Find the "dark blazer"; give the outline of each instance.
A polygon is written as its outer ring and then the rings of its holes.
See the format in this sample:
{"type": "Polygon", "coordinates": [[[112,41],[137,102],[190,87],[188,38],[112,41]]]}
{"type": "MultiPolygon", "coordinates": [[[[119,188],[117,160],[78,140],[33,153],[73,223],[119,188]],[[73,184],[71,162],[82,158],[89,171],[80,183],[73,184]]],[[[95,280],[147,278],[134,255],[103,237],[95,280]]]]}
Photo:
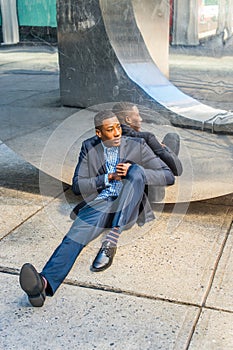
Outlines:
{"type": "MultiPolygon", "coordinates": [[[[82,195],[83,198],[88,198],[88,202],[93,199],[105,188],[105,174],[107,173],[105,164],[104,151],[100,138],[96,136],[90,138],[83,142],[80,153],[78,164],[77,164],[73,178],[72,185],[73,192],[78,195],[82,195]]],[[[120,162],[128,162],[142,166],[144,169],[147,185],[166,186],[174,184],[174,175],[170,169],[160,158],[156,156],[143,139],[139,138],[122,137],[120,148],[120,162]]]]}
{"type": "MultiPolygon", "coordinates": [[[[107,172],[104,157],[104,150],[100,138],[95,136],[83,142],[79,156],[79,160],[74,173],[72,184],[72,189],[75,194],[81,195],[84,200],[79,203],[72,211],[70,217],[75,220],[77,213],[84,205],[92,200],[106,187],[104,179],[107,172]]],[[[166,186],[174,184],[175,179],[173,174],[164,162],[152,152],[143,139],[138,138],[122,137],[120,148],[120,162],[129,162],[133,164],[138,164],[144,168],[147,184],[159,186],[166,186]]],[[[141,210],[142,212],[140,216],[141,224],[154,218],[150,205],[145,195],[144,196],[141,205],[141,210]]]]}
{"type": "Polygon", "coordinates": [[[157,156],[164,162],[165,162],[172,171],[175,176],[179,176],[182,174],[183,170],[181,162],[177,155],[166,145],[164,146],[159,142],[153,133],[149,132],[142,132],[140,131],[138,132],[133,129],[129,126],[124,124],[122,124],[122,135],[126,136],[135,137],[139,137],[144,139],[148,145],[157,156]]]}

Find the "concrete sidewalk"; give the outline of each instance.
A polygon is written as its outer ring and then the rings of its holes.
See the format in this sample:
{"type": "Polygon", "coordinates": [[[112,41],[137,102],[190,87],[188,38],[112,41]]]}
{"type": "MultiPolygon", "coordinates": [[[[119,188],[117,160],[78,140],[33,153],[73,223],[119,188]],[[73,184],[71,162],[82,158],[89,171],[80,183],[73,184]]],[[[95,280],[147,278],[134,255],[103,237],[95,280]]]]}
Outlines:
{"type": "MultiPolygon", "coordinates": [[[[200,202],[155,206],[156,221],[142,228],[135,227],[123,235],[112,266],[104,272],[97,274],[90,271],[90,266],[98,250],[100,241],[96,240],[83,251],[67,278],[53,298],[47,298],[44,308],[36,309],[30,306],[18,283],[18,276],[21,265],[26,262],[31,262],[40,270],[63,237],[72,223],[69,214],[77,200],[71,192],[69,187],[39,171],[17,155],[2,142],[0,148],[0,189],[1,193],[0,268],[1,289],[0,294],[1,332],[0,349],[50,349],[54,350],[61,349],[130,349],[140,350],[174,349],[223,350],[233,348],[233,284],[232,259],[233,231],[232,227],[233,213],[233,195],[226,196],[200,202]]],[[[41,66],[41,75],[38,69],[38,61],[35,69],[31,63],[18,67],[14,64],[14,55],[5,55],[6,62],[1,62],[0,70],[2,75],[9,74],[9,86],[0,85],[1,97],[1,110],[10,118],[10,111],[17,108],[22,115],[29,107],[36,112],[32,120],[38,118],[42,112],[49,117],[53,113],[57,115],[57,122],[76,111],[59,106],[57,63],[54,50],[49,55],[52,60],[48,62],[38,48],[33,49],[39,51],[38,59],[41,66]],[[38,92],[30,91],[30,81],[38,77],[38,92]],[[22,82],[17,101],[14,93],[14,81],[19,83],[21,78],[22,82]],[[40,106],[40,101],[44,100],[47,95],[47,105],[40,106]],[[6,63],[9,68],[6,73],[6,63]],[[28,96],[25,100],[25,90],[28,96]]],[[[14,140],[15,132],[19,136],[25,132],[19,122],[18,130],[8,130],[8,140],[14,140]]],[[[41,120],[40,128],[46,131],[46,127],[41,120]]]]}

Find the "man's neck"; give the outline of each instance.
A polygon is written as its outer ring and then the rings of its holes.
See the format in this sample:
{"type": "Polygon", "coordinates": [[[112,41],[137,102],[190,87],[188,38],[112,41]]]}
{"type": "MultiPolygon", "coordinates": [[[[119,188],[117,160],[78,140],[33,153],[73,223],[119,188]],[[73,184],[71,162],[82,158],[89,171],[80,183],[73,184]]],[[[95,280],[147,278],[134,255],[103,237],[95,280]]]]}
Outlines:
{"type": "Polygon", "coordinates": [[[101,139],[101,142],[104,148],[107,149],[116,149],[120,147],[121,146],[110,146],[106,145],[101,139]]]}

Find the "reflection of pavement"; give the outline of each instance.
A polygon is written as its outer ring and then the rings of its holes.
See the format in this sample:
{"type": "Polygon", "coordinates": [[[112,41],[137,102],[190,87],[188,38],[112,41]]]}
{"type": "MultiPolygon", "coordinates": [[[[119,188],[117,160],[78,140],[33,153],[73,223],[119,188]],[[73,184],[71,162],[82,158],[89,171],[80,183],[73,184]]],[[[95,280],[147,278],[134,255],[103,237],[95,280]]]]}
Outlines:
{"type": "Polygon", "coordinates": [[[233,62],[232,58],[233,54],[233,42],[232,40],[223,46],[221,37],[216,37],[215,39],[203,42],[202,46],[189,48],[185,47],[174,47],[170,48],[170,55],[169,59],[170,67],[170,80],[184,92],[199,100],[203,103],[213,107],[228,110],[226,111],[232,110],[233,78],[233,62]]]}
{"type": "MultiPolygon", "coordinates": [[[[48,299],[43,309],[31,309],[18,284],[18,274],[21,266],[25,261],[33,262],[39,270],[71,225],[69,214],[76,200],[67,187],[65,193],[60,182],[44,174],[39,174],[37,169],[20,158],[3,144],[0,144],[0,180],[1,202],[0,231],[1,327],[0,349],[12,349],[16,347],[20,350],[39,349],[115,349],[198,349],[204,350],[233,349],[232,266],[233,260],[232,237],[233,195],[190,204],[154,206],[157,220],[142,231],[137,227],[124,235],[111,268],[100,274],[91,273],[89,267],[98,249],[99,242],[95,241],[84,251],[54,298],[48,299]]],[[[17,52],[17,58],[24,58],[15,62],[15,56],[1,51],[1,126],[7,142],[23,153],[28,148],[34,162],[38,162],[46,140],[65,117],[73,114],[76,110],[59,106],[57,59],[53,51],[40,56],[36,62],[32,60],[33,52],[26,54],[17,52]],[[14,123],[16,114],[18,118],[16,128],[14,123]],[[33,139],[31,135],[41,135],[33,139]],[[25,118],[29,113],[30,119],[25,118]]],[[[214,153],[221,147],[207,139],[212,135],[198,132],[199,137],[196,149],[206,144],[214,153]]],[[[180,130],[187,147],[196,140],[195,132],[180,130]]],[[[209,171],[213,161],[205,159],[205,171],[209,171]]],[[[162,137],[164,129],[159,125],[156,129],[162,137]]],[[[79,121],[90,126],[89,118],[79,121]]],[[[64,142],[64,135],[60,134],[60,144],[64,142]]]]}

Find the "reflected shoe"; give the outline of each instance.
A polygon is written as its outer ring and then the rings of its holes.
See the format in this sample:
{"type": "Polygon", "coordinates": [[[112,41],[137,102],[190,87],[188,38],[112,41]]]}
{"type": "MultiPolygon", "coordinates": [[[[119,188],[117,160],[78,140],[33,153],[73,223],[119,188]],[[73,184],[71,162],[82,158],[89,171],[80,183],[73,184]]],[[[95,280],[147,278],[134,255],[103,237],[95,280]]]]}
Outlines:
{"type": "Polygon", "coordinates": [[[180,146],[180,138],[178,134],[176,133],[167,133],[164,138],[162,142],[164,144],[172,151],[177,155],[179,154],[180,146]]]}
{"type": "Polygon", "coordinates": [[[20,280],[19,278],[21,288],[25,291],[32,306],[37,307],[42,307],[44,303],[46,297],[45,288],[45,282],[42,277],[30,263],[27,263],[22,266],[20,273],[20,280]]]}
{"type": "Polygon", "coordinates": [[[163,201],[165,197],[165,187],[161,186],[150,186],[152,185],[148,186],[148,199],[150,204],[153,203],[158,203],[163,201]]]}
{"type": "Polygon", "coordinates": [[[95,272],[103,271],[109,267],[111,266],[114,256],[116,253],[117,247],[114,245],[109,241],[104,241],[92,265],[91,270],[95,272]]]}

